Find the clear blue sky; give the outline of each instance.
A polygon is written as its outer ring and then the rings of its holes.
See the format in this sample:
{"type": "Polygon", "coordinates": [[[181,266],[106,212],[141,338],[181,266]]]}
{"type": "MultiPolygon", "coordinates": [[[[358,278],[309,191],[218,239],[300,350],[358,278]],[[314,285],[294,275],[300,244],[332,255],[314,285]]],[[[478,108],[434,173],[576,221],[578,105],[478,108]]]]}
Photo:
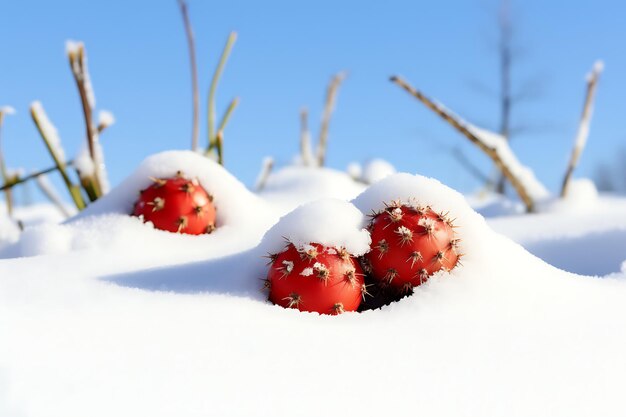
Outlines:
{"type": "MultiPolygon", "coordinates": [[[[240,34],[217,94],[219,113],[234,95],[242,99],[226,131],[226,166],[247,184],[253,183],[265,154],[286,164],[298,150],[298,111],[308,105],[315,134],[321,113],[325,87],[332,73],[349,70],[331,127],[328,166],[343,169],[350,162],[380,155],[401,170],[433,176],[465,192],[479,185],[449,156],[448,147],[459,145],[488,173],[490,163],[458,134],[387,80],[391,74],[400,74],[474,123],[488,127],[498,126],[498,102],[475,87],[479,83],[497,91],[496,28],[497,0],[444,2],[404,1],[213,1],[188,0],[198,48],[202,102],[202,140],[206,135],[206,97],[209,81],[225,39],[232,29],[240,34]]],[[[3,138],[9,165],[33,169],[52,164],[29,117],[28,106],[32,100],[40,99],[59,130],[68,154],[76,153],[83,136],[82,113],[63,49],[66,39],[84,40],[86,44],[98,108],[113,111],[118,123],[102,136],[112,183],[119,183],[146,155],[166,149],[189,147],[191,127],[190,84],[187,49],[176,0],[140,1],[54,1],[0,1],[0,105],[13,105],[19,114],[6,119],[3,138]]],[[[513,122],[530,128],[512,142],[520,158],[554,191],[560,181],[574,137],[584,94],[584,78],[595,59],[602,58],[607,65],[599,89],[589,144],[577,175],[590,176],[597,163],[610,159],[626,142],[623,99],[626,95],[625,6],[616,1],[513,1],[516,40],[524,48],[513,76],[518,85],[528,79],[541,80],[541,96],[514,109],[513,122]]]]}

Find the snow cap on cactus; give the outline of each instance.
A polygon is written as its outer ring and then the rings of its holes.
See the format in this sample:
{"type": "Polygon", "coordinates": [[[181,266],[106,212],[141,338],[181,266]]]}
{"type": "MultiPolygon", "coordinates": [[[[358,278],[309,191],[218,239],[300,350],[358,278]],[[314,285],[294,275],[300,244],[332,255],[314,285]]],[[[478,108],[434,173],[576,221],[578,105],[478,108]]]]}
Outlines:
{"type": "Polygon", "coordinates": [[[353,200],[353,204],[365,214],[370,215],[385,209],[387,204],[398,202],[412,206],[430,207],[435,213],[447,213],[447,217],[453,220],[461,239],[457,244],[459,253],[463,254],[463,265],[477,257],[489,258],[490,254],[478,248],[477,245],[484,239],[485,223],[484,219],[469,206],[463,195],[434,179],[405,173],[400,173],[389,176],[374,184],[353,200]],[[471,241],[471,250],[467,247],[471,241]]]}
{"type": "Polygon", "coordinates": [[[118,186],[109,193],[106,199],[98,200],[90,205],[75,218],[81,218],[92,215],[103,214],[127,214],[132,210],[140,191],[153,184],[153,178],[168,178],[175,177],[180,170],[186,178],[197,179],[204,189],[214,197],[213,203],[217,209],[217,223],[222,228],[226,226],[233,226],[257,230],[264,227],[274,218],[273,212],[264,201],[249,192],[247,188],[220,165],[192,151],[167,151],[147,157],[132,174],[118,186]],[[256,215],[250,215],[250,210],[254,211],[256,215]]]}
{"type": "Polygon", "coordinates": [[[286,241],[290,242],[297,248],[302,248],[312,243],[320,244],[328,247],[345,248],[351,255],[360,256],[369,250],[370,239],[369,234],[366,230],[367,218],[351,203],[335,199],[324,199],[302,205],[281,218],[266,234],[261,243],[263,250],[268,253],[276,253],[284,249],[286,241]]]}

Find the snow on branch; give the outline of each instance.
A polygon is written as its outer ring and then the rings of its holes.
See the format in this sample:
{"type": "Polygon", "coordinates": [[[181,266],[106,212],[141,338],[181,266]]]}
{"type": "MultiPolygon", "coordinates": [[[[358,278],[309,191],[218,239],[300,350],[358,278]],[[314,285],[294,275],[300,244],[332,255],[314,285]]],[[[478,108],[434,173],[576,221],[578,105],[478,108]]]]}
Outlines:
{"type": "Polygon", "coordinates": [[[548,191],[536,178],[532,170],[521,164],[509,146],[504,136],[473,126],[440,104],[432,100],[411,86],[401,78],[394,76],[391,80],[421,102],[428,108],[434,112],[467,138],[488,156],[512,185],[529,212],[534,211],[536,202],[548,196],[548,191]]]}
{"type": "Polygon", "coordinates": [[[70,67],[76,83],[79,93],[84,117],[89,154],[95,169],[89,178],[81,177],[81,182],[88,185],[90,199],[93,201],[105,193],[107,188],[106,173],[102,152],[98,142],[98,127],[94,125],[92,116],[95,106],[95,95],[92,86],[87,66],[87,62],[86,51],[83,42],[71,41],[66,41],[66,52],[68,56],[70,67]]]}
{"type": "Polygon", "coordinates": [[[561,197],[565,197],[567,193],[569,184],[574,171],[578,164],[579,160],[586,145],[589,133],[591,120],[593,113],[595,95],[599,78],[604,68],[603,62],[599,60],[595,62],[591,72],[586,76],[587,83],[586,94],[578,130],[575,140],[570,159],[563,181],[561,191],[561,197]]]}

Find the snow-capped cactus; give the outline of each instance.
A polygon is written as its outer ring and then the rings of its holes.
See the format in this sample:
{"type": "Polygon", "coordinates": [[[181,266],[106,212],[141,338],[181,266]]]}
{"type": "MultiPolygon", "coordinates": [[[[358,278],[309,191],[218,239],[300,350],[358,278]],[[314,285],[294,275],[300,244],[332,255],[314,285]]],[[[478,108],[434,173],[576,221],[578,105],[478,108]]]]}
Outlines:
{"type": "Polygon", "coordinates": [[[458,241],[455,232],[454,222],[447,213],[436,213],[429,207],[405,204],[396,201],[386,205],[385,209],[371,215],[372,219],[369,228],[372,239],[372,250],[364,256],[364,260],[373,277],[380,285],[394,289],[404,294],[412,292],[412,288],[425,282],[434,273],[441,270],[450,270],[455,267],[461,255],[458,251],[458,241]]]}
{"type": "Polygon", "coordinates": [[[314,243],[297,247],[289,242],[283,252],[268,255],[270,266],[264,287],[269,290],[269,301],[287,308],[293,308],[304,311],[335,315],[348,311],[356,311],[367,291],[364,281],[364,274],[356,258],[352,256],[343,248],[326,247],[320,244],[314,243]]]}
{"type": "Polygon", "coordinates": [[[180,170],[173,178],[152,178],[153,184],[140,192],[140,196],[134,206],[133,215],[140,217],[146,222],[152,222],[155,228],[172,232],[198,235],[212,232],[215,228],[216,209],[213,203],[213,198],[199,183],[196,179],[187,179],[180,170]]]}

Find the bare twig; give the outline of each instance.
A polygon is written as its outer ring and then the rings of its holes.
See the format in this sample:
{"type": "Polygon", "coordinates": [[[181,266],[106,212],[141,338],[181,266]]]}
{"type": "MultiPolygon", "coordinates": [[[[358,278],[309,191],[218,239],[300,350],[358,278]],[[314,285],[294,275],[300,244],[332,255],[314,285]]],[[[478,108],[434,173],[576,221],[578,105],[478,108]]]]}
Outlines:
{"type": "Polygon", "coordinates": [[[215,103],[215,96],[218,83],[233,46],[236,40],[237,36],[236,32],[231,32],[228,38],[213,76],[209,91],[208,102],[208,124],[209,148],[216,146],[217,133],[215,131],[215,120],[216,116],[215,103]]]}
{"type": "Polygon", "coordinates": [[[48,180],[47,176],[44,174],[40,174],[36,176],[36,182],[40,190],[57,208],[62,214],[66,218],[70,218],[71,214],[67,209],[56,191],[53,185],[48,180]]]}
{"type": "Polygon", "coordinates": [[[587,83],[586,94],[578,130],[571,156],[562,184],[561,193],[561,197],[565,197],[574,171],[578,164],[588,138],[591,120],[593,113],[593,105],[598,82],[600,75],[603,70],[603,65],[602,61],[597,61],[594,65],[591,71],[587,77],[587,83]]]}
{"type": "MultiPolygon", "coordinates": [[[[421,102],[428,108],[434,112],[447,122],[454,128],[461,133],[486,154],[509,181],[513,186],[529,212],[534,211],[535,206],[535,202],[533,197],[520,178],[518,178],[509,165],[503,159],[498,149],[488,143],[482,138],[476,135],[473,131],[468,128],[467,123],[442,106],[437,104],[407,83],[399,77],[393,76],[391,80],[421,102]]],[[[507,145],[504,141],[500,146],[507,145]]]]}
{"type": "Polygon", "coordinates": [[[321,123],[317,152],[317,160],[319,166],[324,166],[327,149],[328,131],[331,118],[335,105],[339,87],[347,75],[345,72],[340,72],[333,77],[328,85],[324,111],[321,123]]]}
{"type": "Polygon", "coordinates": [[[178,0],[178,2],[183,20],[187,39],[189,54],[191,74],[192,84],[192,104],[193,108],[192,125],[192,150],[194,151],[198,150],[199,127],[199,97],[198,76],[195,47],[194,35],[188,13],[188,6],[186,0],[178,0]]]}
{"type": "Polygon", "coordinates": [[[313,166],[313,157],[311,145],[311,136],[310,131],[308,127],[308,110],[305,108],[303,108],[300,113],[300,149],[301,159],[304,166],[313,166]]]}
{"type": "MultiPolygon", "coordinates": [[[[11,189],[16,186],[27,182],[37,178],[39,176],[47,174],[58,170],[60,168],[55,165],[55,166],[47,168],[43,170],[37,171],[23,177],[21,177],[15,181],[4,185],[0,188],[0,192],[11,189]]],[[[71,160],[67,162],[66,161],[65,166],[72,166],[73,162],[71,160]]]]}
{"type": "Polygon", "coordinates": [[[0,107],[0,174],[3,180],[3,189],[5,192],[5,197],[7,208],[7,212],[10,218],[13,214],[13,197],[11,189],[12,184],[17,180],[17,177],[13,175],[9,175],[5,162],[3,151],[1,136],[3,123],[5,114],[11,114],[15,111],[10,107],[0,107]],[[10,186],[5,189],[6,186],[10,186]]]}
{"type": "Polygon", "coordinates": [[[61,175],[66,186],[78,210],[81,210],[85,208],[85,203],[79,186],[73,184],[66,170],[66,164],[61,155],[58,154],[58,150],[54,148],[60,144],[53,144],[48,129],[52,127],[43,108],[39,102],[35,102],[31,105],[30,112],[33,120],[49,152],[55,163],[56,167],[61,175]]]}
{"type": "Polygon", "coordinates": [[[87,68],[86,59],[86,52],[82,42],[76,43],[69,43],[67,50],[70,66],[73,75],[78,89],[84,116],[89,153],[91,159],[95,168],[93,174],[93,187],[95,191],[96,198],[102,195],[102,182],[100,176],[99,170],[101,163],[97,149],[97,143],[98,139],[97,130],[93,123],[92,117],[94,102],[93,93],[87,68]]]}
{"type": "Polygon", "coordinates": [[[274,166],[274,161],[272,157],[268,157],[263,159],[261,170],[258,177],[256,184],[256,190],[259,191],[264,189],[268,179],[274,166]]]}

